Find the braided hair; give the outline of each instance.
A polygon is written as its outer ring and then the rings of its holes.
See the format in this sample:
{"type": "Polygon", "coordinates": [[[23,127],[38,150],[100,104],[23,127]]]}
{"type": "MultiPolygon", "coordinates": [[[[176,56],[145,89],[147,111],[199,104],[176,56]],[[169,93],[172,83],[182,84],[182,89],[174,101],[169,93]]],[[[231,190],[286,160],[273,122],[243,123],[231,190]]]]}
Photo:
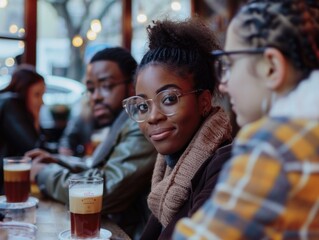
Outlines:
{"type": "Polygon", "coordinates": [[[293,65],[296,69],[300,70],[303,78],[307,77],[312,70],[319,68],[319,5],[316,0],[253,0],[241,8],[235,17],[238,27],[235,33],[239,36],[245,45],[258,48],[263,47],[274,47],[281,51],[284,55],[293,65]]]}
{"type": "Polygon", "coordinates": [[[148,26],[147,29],[149,41],[149,49],[143,57],[139,66],[137,72],[141,71],[144,67],[150,64],[154,65],[158,64],[169,69],[174,74],[182,78],[187,79],[192,78],[196,89],[208,90],[212,93],[217,93],[217,81],[214,73],[213,60],[210,54],[212,50],[220,49],[217,39],[211,30],[202,22],[199,19],[195,18],[182,21],[173,21],[166,19],[162,21],[153,21],[153,26],[148,26]]]}

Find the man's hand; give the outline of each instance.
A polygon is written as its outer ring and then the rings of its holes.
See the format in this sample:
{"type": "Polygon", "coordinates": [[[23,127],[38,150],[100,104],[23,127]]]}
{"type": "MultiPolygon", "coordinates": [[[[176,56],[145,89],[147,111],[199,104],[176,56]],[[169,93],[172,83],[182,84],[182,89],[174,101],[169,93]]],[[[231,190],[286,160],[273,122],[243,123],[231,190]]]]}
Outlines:
{"type": "Polygon", "coordinates": [[[29,151],[25,153],[25,156],[32,158],[32,163],[57,163],[57,159],[56,159],[48,152],[44,150],[40,149],[37,148],[29,151]]]}
{"type": "Polygon", "coordinates": [[[57,161],[50,153],[41,149],[34,149],[25,153],[25,156],[32,158],[32,164],[30,176],[31,182],[35,182],[36,175],[49,163],[56,163],[57,161]]]}

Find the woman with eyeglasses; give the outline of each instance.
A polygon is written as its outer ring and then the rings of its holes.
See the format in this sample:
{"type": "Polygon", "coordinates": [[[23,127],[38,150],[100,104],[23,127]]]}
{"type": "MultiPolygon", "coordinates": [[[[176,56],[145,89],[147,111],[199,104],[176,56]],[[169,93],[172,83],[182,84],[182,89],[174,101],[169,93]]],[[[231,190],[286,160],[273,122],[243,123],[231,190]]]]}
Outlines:
{"type": "Polygon", "coordinates": [[[231,22],[228,28],[224,52],[212,52],[216,59],[216,65],[221,78],[220,89],[229,94],[233,108],[237,115],[237,122],[244,127],[239,131],[233,146],[232,157],[224,167],[212,196],[190,219],[182,219],[177,225],[173,239],[177,240],[184,239],[288,239],[319,239],[319,107],[319,99],[318,95],[319,83],[319,10],[318,3],[314,1],[290,0],[255,0],[243,6],[231,22]]]}
{"type": "Polygon", "coordinates": [[[157,21],[147,28],[149,40],[149,49],[142,59],[136,74],[136,95],[123,101],[123,105],[131,118],[138,123],[140,128],[146,137],[155,147],[159,154],[153,171],[152,186],[151,192],[148,197],[148,205],[152,213],[140,239],[170,239],[176,222],[180,218],[192,215],[210,195],[222,165],[230,156],[231,128],[228,116],[220,107],[212,106],[212,102],[216,104],[217,89],[217,81],[214,74],[213,60],[209,52],[219,49],[216,39],[208,27],[196,19],[178,22],[174,22],[169,20],[157,21]]]}

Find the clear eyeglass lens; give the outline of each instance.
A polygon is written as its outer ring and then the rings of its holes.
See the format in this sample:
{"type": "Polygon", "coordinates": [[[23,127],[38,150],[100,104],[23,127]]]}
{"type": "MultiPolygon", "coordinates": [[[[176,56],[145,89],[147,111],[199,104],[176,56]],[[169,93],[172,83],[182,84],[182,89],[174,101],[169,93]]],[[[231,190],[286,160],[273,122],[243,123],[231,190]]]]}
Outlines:
{"type": "Polygon", "coordinates": [[[159,111],[167,116],[170,116],[176,113],[179,100],[179,94],[174,91],[166,90],[161,92],[156,96],[154,100],[150,99],[145,99],[141,97],[137,96],[134,97],[129,99],[126,103],[126,108],[129,114],[132,118],[138,122],[141,122],[145,120],[150,112],[151,112],[152,102],[155,104],[159,111]]]}
{"type": "Polygon", "coordinates": [[[146,100],[141,97],[137,96],[136,96],[128,99],[125,106],[128,113],[132,118],[138,122],[142,120],[143,122],[143,115],[147,114],[149,106],[146,100]]]}
{"type": "Polygon", "coordinates": [[[231,64],[229,59],[225,54],[224,56],[220,56],[215,62],[215,69],[217,77],[221,84],[222,83],[226,83],[227,81],[227,77],[228,77],[231,64]]]}
{"type": "Polygon", "coordinates": [[[158,94],[155,99],[155,103],[156,105],[162,113],[168,116],[170,116],[176,113],[179,100],[179,96],[177,92],[167,90],[169,91],[163,91],[158,94]]]}

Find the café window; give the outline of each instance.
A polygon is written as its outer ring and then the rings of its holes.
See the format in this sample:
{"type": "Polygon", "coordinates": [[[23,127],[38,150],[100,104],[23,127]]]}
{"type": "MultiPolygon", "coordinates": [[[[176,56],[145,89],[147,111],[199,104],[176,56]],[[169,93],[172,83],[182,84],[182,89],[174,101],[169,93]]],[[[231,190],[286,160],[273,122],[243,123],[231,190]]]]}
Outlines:
{"type": "Polygon", "coordinates": [[[133,33],[131,45],[131,50],[134,57],[139,61],[140,61],[143,55],[147,49],[147,38],[146,27],[151,24],[153,20],[160,20],[166,18],[174,20],[182,20],[191,16],[191,0],[165,0],[159,1],[137,0],[132,1],[132,25],[133,33]]]}
{"type": "Polygon", "coordinates": [[[85,66],[96,51],[100,50],[108,46],[122,46],[122,41],[121,25],[122,19],[122,1],[116,0],[102,0],[80,1],[76,0],[60,1],[46,1],[42,0],[38,2],[38,28],[37,51],[37,69],[46,74],[56,75],[71,78],[81,82],[84,72],[85,66]]]}
{"type": "Polygon", "coordinates": [[[7,75],[11,73],[16,65],[24,51],[25,47],[25,36],[24,13],[24,0],[0,0],[0,57],[0,76],[7,75]]]}

